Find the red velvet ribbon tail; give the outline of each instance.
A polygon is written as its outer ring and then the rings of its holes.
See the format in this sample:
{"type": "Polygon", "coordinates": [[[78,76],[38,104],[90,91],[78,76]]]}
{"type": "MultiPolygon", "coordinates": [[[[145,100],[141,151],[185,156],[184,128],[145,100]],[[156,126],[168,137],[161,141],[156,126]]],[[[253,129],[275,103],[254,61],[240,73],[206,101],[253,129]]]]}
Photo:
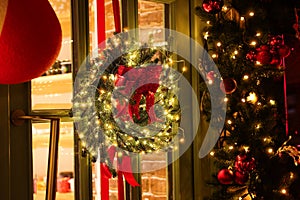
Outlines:
{"type": "Polygon", "coordinates": [[[107,152],[110,160],[112,164],[113,164],[116,151],[116,147],[112,145],[108,148],[107,152]]]}
{"type": "Polygon", "coordinates": [[[112,0],[113,10],[114,17],[115,27],[115,31],[116,33],[120,33],[121,31],[120,13],[120,11],[119,0],[112,0]]]}
{"type": "Polygon", "coordinates": [[[105,42],[104,42],[106,38],[105,31],[105,0],[97,0],[97,24],[98,36],[97,34],[98,40],[98,47],[104,49],[105,47],[105,42]]]}
{"type": "Polygon", "coordinates": [[[124,174],[125,179],[130,185],[134,187],[139,186],[141,185],[138,183],[133,175],[133,173],[127,172],[123,172],[123,176],[124,174]]]}
{"type": "Polygon", "coordinates": [[[121,171],[118,171],[118,200],[124,200],[124,184],[123,175],[121,171]]]}
{"type": "Polygon", "coordinates": [[[157,121],[157,119],[156,115],[154,111],[154,106],[153,108],[155,101],[155,97],[153,92],[149,91],[146,96],[146,111],[148,114],[148,123],[150,123],[156,121],[157,121]]]}
{"type": "Polygon", "coordinates": [[[131,161],[129,156],[123,156],[122,163],[121,163],[119,171],[122,171],[123,174],[125,179],[130,185],[134,187],[136,186],[140,186],[140,184],[138,183],[133,175],[131,161]]]}
{"type": "Polygon", "coordinates": [[[132,115],[136,115],[134,116],[138,119],[140,119],[139,110],[139,106],[142,96],[142,94],[140,93],[136,93],[133,98],[133,99],[135,102],[135,104],[133,105],[130,104],[130,106],[129,104],[132,115]]]}
{"type": "Polygon", "coordinates": [[[101,180],[101,199],[104,200],[109,200],[109,178],[111,178],[111,174],[108,168],[105,163],[101,163],[100,166],[101,174],[100,172],[101,180]]]}

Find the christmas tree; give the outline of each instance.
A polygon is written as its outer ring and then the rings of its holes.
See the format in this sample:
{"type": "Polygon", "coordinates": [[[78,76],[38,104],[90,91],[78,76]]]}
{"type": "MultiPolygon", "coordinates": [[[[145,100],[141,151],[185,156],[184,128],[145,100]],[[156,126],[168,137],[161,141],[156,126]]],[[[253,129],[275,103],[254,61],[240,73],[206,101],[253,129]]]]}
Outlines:
{"type": "Polygon", "coordinates": [[[294,137],[290,136],[286,127],[284,83],[284,60],[291,52],[290,47],[285,44],[285,34],[293,34],[294,13],[292,8],[296,5],[294,1],[285,2],[278,0],[273,1],[253,0],[249,1],[237,0],[226,1],[220,0],[204,0],[201,5],[195,9],[198,16],[206,24],[202,31],[204,46],[218,67],[221,77],[216,77],[216,73],[210,69],[210,65],[204,62],[200,64],[207,75],[201,83],[202,97],[202,110],[206,117],[208,122],[212,123],[215,119],[210,118],[211,111],[210,104],[212,100],[206,86],[208,83],[217,91],[219,90],[226,93],[226,98],[216,101],[225,101],[227,105],[225,124],[218,143],[215,148],[211,151],[210,155],[214,161],[215,167],[213,174],[214,181],[207,181],[214,189],[214,194],[207,199],[235,199],[239,200],[246,199],[263,199],[267,200],[288,199],[300,199],[300,194],[297,190],[299,186],[299,154],[294,137]]]}

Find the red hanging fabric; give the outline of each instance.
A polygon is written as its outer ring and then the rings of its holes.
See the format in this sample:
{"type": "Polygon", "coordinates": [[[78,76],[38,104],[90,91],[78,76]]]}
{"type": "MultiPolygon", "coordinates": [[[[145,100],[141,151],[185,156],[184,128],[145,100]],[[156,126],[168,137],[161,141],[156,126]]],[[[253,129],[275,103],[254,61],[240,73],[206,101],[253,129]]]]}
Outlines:
{"type": "MultiPolygon", "coordinates": [[[[106,38],[105,31],[105,0],[97,0],[97,34],[98,44],[98,48],[103,49],[105,46],[105,42],[104,42],[106,38]]],[[[104,163],[100,163],[100,169],[101,189],[101,200],[109,200],[109,178],[111,178],[111,174],[106,164],[104,163]]]]}
{"type": "Polygon", "coordinates": [[[105,163],[101,163],[100,166],[101,176],[100,174],[101,178],[101,200],[109,200],[109,180],[111,177],[112,176],[108,167],[105,163]]]}
{"type": "Polygon", "coordinates": [[[141,185],[136,181],[136,180],[133,174],[132,166],[131,164],[131,160],[129,156],[123,156],[122,159],[122,161],[119,166],[118,171],[120,171],[124,177],[127,183],[128,183],[132,186],[134,187],[139,186],[141,185]]]}
{"type": "Polygon", "coordinates": [[[123,176],[121,171],[119,171],[117,172],[118,176],[118,200],[124,200],[124,183],[123,176]]]}
{"type": "MultiPolygon", "coordinates": [[[[133,186],[133,187],[140,186],[140,184],[136,181],[134,176],[132,170],[131,160],[129,156],[122,156],[122,158],[117,161],[117,165],[118,185],[118,200],[123,200],[125,199],[124,190],[124,177],[126,181],[126,182],[133,186]]],[[[105,163],[101,163],[101,200],[109,200],[109,180],[112,176],[112,175],[108,167],[105,163]]],[[[117,150],[115,146],[110,146],[107,151],[109,158],[112,163],[117,153],[117,150]]]]}
{"type": "Polygon", "coordinates": [[[105,47],[105,43],[102,44],[101,47],[100,46],[101,43],[106,40],[105,29],[105,0],[97,0],[97,33],[98,43],[98,47],[102,48],[103,48],[105,47]]]}
{"type": "Polygon", "coordinates": [[[120,33],[121,31],[121,27],[120,12],[119,0],[112,0],[113,12],[114,16],[115,30],[116,33],[120,33]]]}

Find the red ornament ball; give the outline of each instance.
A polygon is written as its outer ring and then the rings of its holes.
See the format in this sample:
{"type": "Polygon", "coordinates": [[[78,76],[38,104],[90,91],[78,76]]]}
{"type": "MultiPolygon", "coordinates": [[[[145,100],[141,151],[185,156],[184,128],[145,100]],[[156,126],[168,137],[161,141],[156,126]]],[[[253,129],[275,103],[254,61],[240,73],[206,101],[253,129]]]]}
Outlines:
{"type": "Polygon", "coordinates": [[[232,171],[228,169],[223,169],[219,171],[217,177],[219,182],[224,185],[232,184],[233,183],[234,175],[232,171]]]}
{"type": "Polygon", "coordinates": [[[0,18],[0,84],[15,84],[25,82],[37,77],[38,77],[48,70],[55,61],[60,51],[62,40],[62,33],[59,21],[55,13],[48,0],[32,0],[28,1],[8,0],[4,0],[4,4],[0,4],[0,13],[4,13],[0,18]]]}
{"type": "Polygon", "coordinates": [[[283,45],[278,48],[278,53],[281,58],[285,58],[289,56],[291,52],[290,48],[286,45],[283,45]]]}
{"type": "Polygon", "coordinates": [[[215,14],[221,11],[224,4],[224,0],[203,0],[203,2],[202,6],[205,11],[212,14],[215,14]]]}
{"type": "Polygon", "coordinates": [[[237,89],[237,85],[236,81],[232,78],[224,78],[226,79],[222,79],[224,80],[220,82],[220,88],[224,93],[228,94],[232,94],[237,89]]]}
{"type": "Polygon", "coordinates": [[[271,53],[268,51],[262,51],[258,52],[256,56],[256,60],[261,64],[264,65],[270,64],[272,57],[271,53]]]}
{"type": "Polygon", "coordinates": [[[249,174],[246,172],[236,171],[234,174],[234,182],[241,185],[245,184],[249,179],[249,174]]]}

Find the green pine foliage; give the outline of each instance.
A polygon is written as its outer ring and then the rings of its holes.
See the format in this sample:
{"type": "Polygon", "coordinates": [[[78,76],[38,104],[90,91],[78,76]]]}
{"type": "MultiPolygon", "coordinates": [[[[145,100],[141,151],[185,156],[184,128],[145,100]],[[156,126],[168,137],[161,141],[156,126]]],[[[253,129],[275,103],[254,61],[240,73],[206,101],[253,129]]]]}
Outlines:
{"type": "MultiPolygon", "coordinates": [[[[236,82],[236,86],[230,84],[226,94],[227,108],[225,124],[221,134],[220,140],[211,154],[214,160],[216,170],[213,173],[214,181],[208,183],[214,188],[213,196],[206,198],[212,200],[240,200],[244,199],[269,200],[287,200],[300,199],[296,189],[299,184],[297,177],[297,168],[291,156],[277,151],[287,139],[285,128],[285,115],[283,82],[284,66],[278,62],[274,64],[270,61],[266,63],[257,62],[257,58],[250,57],[252,51],[257,57],[262,47],[271,47],[270,41],[275,37],[282,37],[283,24],[273,22],[280,22],[270,7],[277,6],[275,9],[279,10],[278,6],[283,6],[282,1],[268,1],[254,0],[248,1],[236,0],[224,3],[222,10],[216,14],[207,13],[201,6],[196,7],[195,14],[206,24],[201,33],[205,47],[217,66],[223,79],[229,79],[236,82]],[[235,165],[238,155],[245,155],[249,159],[255,159],[255,166],[249,170],[242,170],[235,165]],[[220,169],[229,169],[233,174],[231,184],[222,184],[217,176],[220,169]],[[241,181],[236,175],[236,171],[245,171],[247,178],[241,181]]],[[[211,77],[209,64],[203,62],[202,66],[208,77],[201,82],[202,98],[202,110],[210,124],[216,119],[210,119],[210,105],[212,100],[205,85],[211,84],[215,90],[220,90],[220,82],[216,81],[221,77],[211,77]]],[[[292,1],[281,10],[288,12],[293,12],[292,1]]],[[[284,16],[290,19],[293,13],[284,16]]],[[[291,31],[286,29],[287,33],[291,31]]]]}

